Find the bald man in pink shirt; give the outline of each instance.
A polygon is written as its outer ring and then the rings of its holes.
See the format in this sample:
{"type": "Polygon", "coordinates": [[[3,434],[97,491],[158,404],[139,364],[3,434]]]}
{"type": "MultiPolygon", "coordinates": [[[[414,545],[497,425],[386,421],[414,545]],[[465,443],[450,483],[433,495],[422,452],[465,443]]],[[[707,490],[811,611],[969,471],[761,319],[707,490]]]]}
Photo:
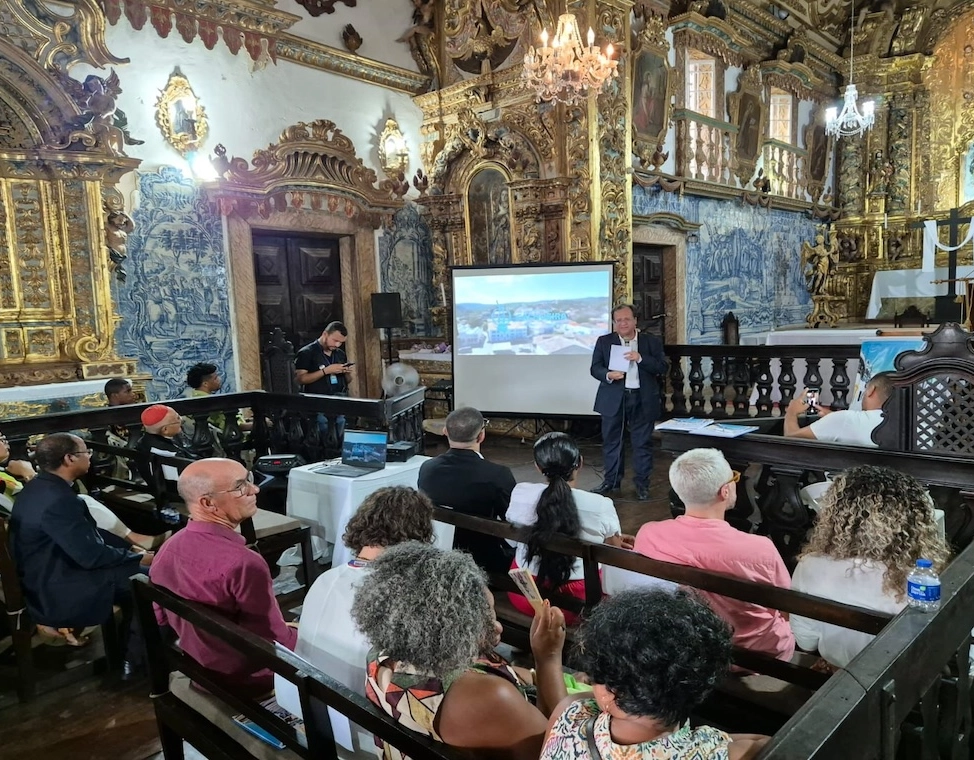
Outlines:
{"type": "MultiPolygon", "coordinates": [[[[246,469],[239,463],[228,459],[210,458],[189,464],[179,476],[178,489],[190,512],[190,523],[165,543],[156,556],[150,577],[153,582],[188,600],[202,603],[244,628],[270,642],[276,641],[293,650],[297,638],[296,626],[285,622],[275,597],[270,573],[264,557],[246,547],[246,540],[237,530],[239,524],[256,513],[256,497],[259,491],[246,469]]],[[[268,695],[273,687],[273,673],[257,667],[230,644],[198,631],[183,619],[157,608],[157,621],[163,625],[168,624],[178,635],[181,648],[200,664],[220,676],[224,682],[254,696],[268,695]]]]}
{"type": "MultiPolygon", "coordinates": [[[[634,550],[650,558],[732,575],[747,580],[788,589],[791,584],[790,576],[778,552],[769,538],[740,532],[725,521],[723,514],[736,503],[739,474],[731,469],[721,452],[715,449],[695,449],[681,455],[671,465],[669,473],[670,484],[686,506],[686,514],[674,519],[648,523],[642,526],[636,537],[634,550]]],[[[789,660],[795,652],[795,641],[786,617],[779,611],[703,591],[699,594],[733,628],[733,644],[749,650],[764,653],[782,660],[789,660]]]]}

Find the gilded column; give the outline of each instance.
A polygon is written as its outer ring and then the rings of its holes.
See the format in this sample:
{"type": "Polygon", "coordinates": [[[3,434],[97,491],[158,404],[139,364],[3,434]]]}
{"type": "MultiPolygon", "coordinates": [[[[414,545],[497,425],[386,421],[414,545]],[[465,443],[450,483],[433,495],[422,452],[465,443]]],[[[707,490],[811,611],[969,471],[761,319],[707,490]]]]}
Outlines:
{"type": "Polygon", "coordinates": [[[631,176],[628,171],[631,158],[631,123],[629,62],[626,49],[629,41],[632,0],[571,0],[567,9],[577,15],[583,38],[589,25],[595,30],[597,46],[613,43],[619,63],[616,76],[599,96],[575,107],[565,108],[566,148],[566,173],[572,180],[568,192],[569,241],[569,261],[616,260],[620,265],[616,268],[615,297],[620,301],[631,296],[631,176]]]}

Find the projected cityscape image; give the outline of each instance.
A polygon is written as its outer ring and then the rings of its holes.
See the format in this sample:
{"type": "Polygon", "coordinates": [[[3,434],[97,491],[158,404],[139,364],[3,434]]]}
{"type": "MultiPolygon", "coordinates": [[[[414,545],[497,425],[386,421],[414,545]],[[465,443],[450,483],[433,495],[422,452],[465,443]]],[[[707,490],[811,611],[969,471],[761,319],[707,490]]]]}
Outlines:
{"type": "Polygon", "coordinates": [[[566,272],[561,273],[465,276],[455,279],[455,352],[468,355],[525,355],[590,354],[598,337],[610,330],[610,279],[607,272],[566,272]]]}

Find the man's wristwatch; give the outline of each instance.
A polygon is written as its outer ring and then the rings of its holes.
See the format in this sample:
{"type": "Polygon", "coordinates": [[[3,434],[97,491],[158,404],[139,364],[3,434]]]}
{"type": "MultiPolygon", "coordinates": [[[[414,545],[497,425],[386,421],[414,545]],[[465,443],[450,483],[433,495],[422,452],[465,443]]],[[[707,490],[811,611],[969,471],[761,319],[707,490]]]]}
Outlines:
{"type": "Polygon", "coordinates": [[[326,368],[327,365],[325,365],[324,364],[319,366],[319,369],[324,375],[326,368]]]}

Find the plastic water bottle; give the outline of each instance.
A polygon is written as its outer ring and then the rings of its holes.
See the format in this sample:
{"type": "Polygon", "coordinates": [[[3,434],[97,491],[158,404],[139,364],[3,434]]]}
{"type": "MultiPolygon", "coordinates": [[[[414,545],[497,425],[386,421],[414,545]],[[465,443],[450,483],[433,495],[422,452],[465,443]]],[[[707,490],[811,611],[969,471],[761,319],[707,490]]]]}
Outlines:
{"type": "Polygon", "coordinates": [[[941,583],[939,577],[932,567],[932,560],[921,558],[916,561],[916,566],[909,574],[907,580],[907,597],[909,607],[928,612],[932,612],[938,610],[940,606],[941,583]]]}

